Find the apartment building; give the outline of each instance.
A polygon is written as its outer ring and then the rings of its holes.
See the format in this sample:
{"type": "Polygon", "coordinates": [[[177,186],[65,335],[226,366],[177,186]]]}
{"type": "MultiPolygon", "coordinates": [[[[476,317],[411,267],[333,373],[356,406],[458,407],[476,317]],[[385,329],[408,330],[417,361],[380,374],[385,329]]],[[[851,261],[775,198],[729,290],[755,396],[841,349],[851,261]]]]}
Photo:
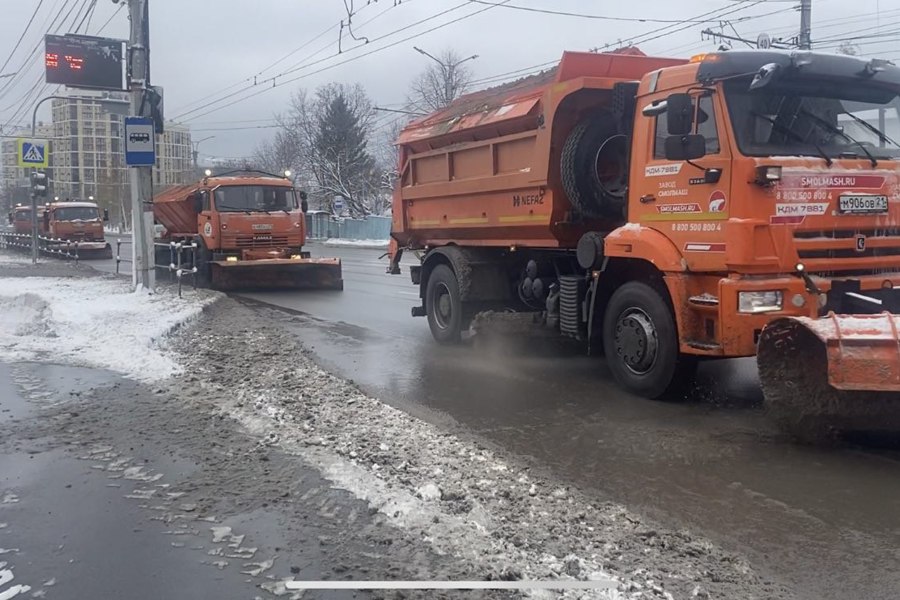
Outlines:
{"type": "MultiPolygon", "coordinates": [[[[92,197],[120,218],[127,212],[130,196],[130,173],[125,163],[124,146],[124,120],[131,112],[127,94],[112,92],[81,92],[51,101],[52,124],[39,128],[38,137],[51,138],[50,197],[86,199],[92,197]]],[[[188,127],[167,122],[164,134],[157,137],[157,162],[153,170],[154,187],[161,188],[185,182],[193,178],[191,137],[188,127]]],[[[3,174],[0,178],[0,193],[11,203],[10,195],[21,196],[16,190],[27,185],[25,170],[16,166],[16,139],[5,138],[2,147],[3,174]]],[[[13,134],[30,138],[30,131],[13,134]]]]}

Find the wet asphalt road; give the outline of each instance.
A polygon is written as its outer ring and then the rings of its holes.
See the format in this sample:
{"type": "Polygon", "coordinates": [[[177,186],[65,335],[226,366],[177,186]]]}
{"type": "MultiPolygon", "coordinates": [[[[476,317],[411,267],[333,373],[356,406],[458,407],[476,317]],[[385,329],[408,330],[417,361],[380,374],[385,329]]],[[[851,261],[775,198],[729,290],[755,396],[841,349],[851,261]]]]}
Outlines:
{"type": "Polygon", "coordinates": [[[761,396],[752,359],[713,363],[702,368],[700,385],[688,403],[653,402],[634,397],[616,388],[601,358],[585,357],[578,349],[542,339],[485,347],[438,347],[432,340],[425,320],[408,316],[419,298],[405,268],[403,276],[385,276],[381,251],[314,247],[314,254],[343,258],[345,292],[272,292],[243,294],[243,298],[305,315],[303,326],[285,324],[317,352],[326,366],[362,385],[369,393],[427,420],[466,430],[533,460],[536,468],[550,470],[572,483],[674,526],[682,525],[748,557],[757,569],[793,587],[800,597],[813,599],[900,598],[900,452],[853,447],[822,449],[801,446],[779,435],[759,409],[761,396]]]}

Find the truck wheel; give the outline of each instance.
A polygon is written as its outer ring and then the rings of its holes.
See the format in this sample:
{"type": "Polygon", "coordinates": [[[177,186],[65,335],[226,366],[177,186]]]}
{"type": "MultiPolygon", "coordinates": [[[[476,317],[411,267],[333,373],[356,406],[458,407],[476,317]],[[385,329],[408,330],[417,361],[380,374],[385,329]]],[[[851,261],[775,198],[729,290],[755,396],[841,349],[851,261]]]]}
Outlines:
{"type": "Polygon", "coordinates": [[[462,315],[462,302],[460,297],[458,281],[455,274],[449,266],[440,263],[431,273],[426,286],[425,302],[428,322],[434,339],[441,344],[452,344],[461,341],[462,315]]]}
{"type": "Polygon", "coordinates": [[[695,361],[681,360],[674,316],[667,303],[658,291],[649,285],[638,282],[629,282],[618,288],[612,296],[606,310],[603,325],[603,346],[608,365],[618,383],[635,394],[654,399],[674,391],[684,383],[682,376],[691,379],[691,370],[697,366],[695,361]]]}

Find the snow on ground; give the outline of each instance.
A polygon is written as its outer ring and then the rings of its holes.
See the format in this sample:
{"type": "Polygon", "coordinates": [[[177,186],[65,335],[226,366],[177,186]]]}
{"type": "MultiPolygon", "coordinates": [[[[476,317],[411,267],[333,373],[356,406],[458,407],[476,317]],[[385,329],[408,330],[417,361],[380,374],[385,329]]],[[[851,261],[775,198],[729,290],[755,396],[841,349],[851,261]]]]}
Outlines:
{"type": "Polygon", "coordinates": [[[327,247],[349,247],[360,248],[383,249],[387,249],[389,245],[389,241],[380,239],[369,239],[355,240],[335,238],[330,238],[323,243],[327,247]]]}
{"type": "Polygon", "coordinates": [[[666,530],[614,503],[604,502],[534,472],[517,458],[450,433],[368,396],[351,384],[315,365],[312,352],[299,347],[284,329],[225,300],[173,342],[186,365],[185,375],[171,382],[172,394],[212,402],[218,414],[232,416],[265,444],[277,445],[314,466],[337,487],[346,489],[388,518],[390,523],[429,543],[438,554],[450,555],[468,565],[473,578],[596,581],[601,589],[566,597],[670,599],[674,597],[785,598],[780,590],[758,577],[741,557],[732,555],[686,532],[666,530]],[[202,325],[205,321],[216,324],[215,332],[202,325]]]}
{"type": "Polygon", "coordinates": [[[167,333],[180,324],[198,315],[204,306],[218,296],[208,293],[187,295],[180,300],[175,294],[164,289],[152,296],[134,293],[129,283],[118,280],[91,277],[80,279],[33,277],[28,278],[0,277],[0,360],[27,360],[48,361],[110,369],[140,381],[151,382],[180,372],[180,367],[162,346],[167,333]]]}

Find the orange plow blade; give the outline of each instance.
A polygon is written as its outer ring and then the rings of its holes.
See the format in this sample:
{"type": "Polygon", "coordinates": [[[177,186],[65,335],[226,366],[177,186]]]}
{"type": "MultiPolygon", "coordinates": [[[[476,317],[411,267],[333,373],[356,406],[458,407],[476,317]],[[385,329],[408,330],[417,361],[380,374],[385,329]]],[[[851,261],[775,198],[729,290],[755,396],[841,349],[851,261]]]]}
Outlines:
{"type": "Polygon", "coordinates": [[[210,263],[211,288],[222,291],[247,290],[325,289],[330,290],[343,290],[341,260],[334,258],[299,258],[297,259],[270,259],[235,261],[214,261],[210,263]]]}
{"type": "Polygon", "coordinates": [[[788,431],[806,438],[819,438],[847,432],[900,433],[900,316],[887,313],[868,315],[836,315],[832,313],[820,319],[798,317],[777,319],[769,324],[761,333],[757,357],[760,380],[768,410],[788,431]]]}

